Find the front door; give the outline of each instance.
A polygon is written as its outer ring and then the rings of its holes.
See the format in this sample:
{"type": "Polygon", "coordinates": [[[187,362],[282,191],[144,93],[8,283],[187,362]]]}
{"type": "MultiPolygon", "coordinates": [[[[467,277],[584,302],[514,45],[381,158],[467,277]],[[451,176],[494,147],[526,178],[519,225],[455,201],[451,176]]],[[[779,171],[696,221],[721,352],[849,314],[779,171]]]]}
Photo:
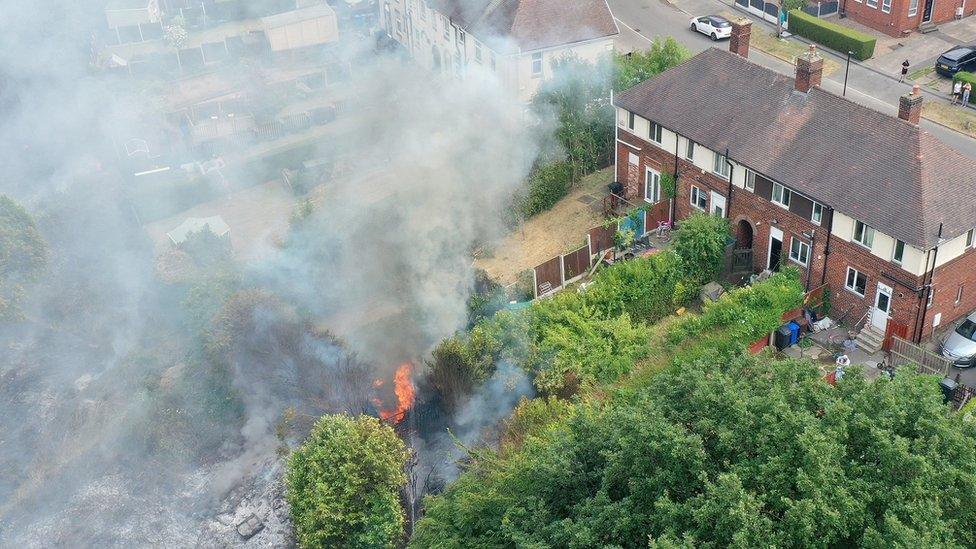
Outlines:
{"type": "Polygon", "coordinates": [[[783,234],[781,230],[776,228],[770,228],[770,235],[769,250],[767,268],[772,271],[779,271],[780,267],[783,242],[783,234]]]}
{"type": "Polygon", "coordinates": [[[874,308],[871,314],[871,321],[873,326],[877,329],[882,332],[886,331],[888,321],[890,314],[892,294],[892,288],[882,283],[878,283],[874,308]]]}
{"type": "Polygon", "coordinates": [[[711,207],[712,205],[711,213],[719,217],[725,217],[726,202],[726,198],[722,195],[712,191],[711,194],[711,207]]]}
{"type": "Polygon", "coordinates": [[[925,0],[922,21],[926,22],[931,21],[934,2],[936,0],[925,0]]]}

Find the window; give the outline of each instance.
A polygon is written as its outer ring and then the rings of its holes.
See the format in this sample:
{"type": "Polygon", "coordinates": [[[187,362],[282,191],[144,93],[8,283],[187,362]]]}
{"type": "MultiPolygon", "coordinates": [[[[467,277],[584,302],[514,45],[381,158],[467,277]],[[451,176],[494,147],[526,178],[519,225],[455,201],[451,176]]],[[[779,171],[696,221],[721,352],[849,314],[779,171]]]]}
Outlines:
{"type": "Polygon", "coordinates": [[[866,275],[849,266],[847,269],[846,288],[856,294],[862,297],[865,297],[867,279],[866,275]]]}
{"type": "Polygon", "coordinates": [[[691,186],[690,204],[694,207],[703,210],[705,210],[707,206],[707,195],[705,191],[696,186],[691,186]]]}
{"type": "Polygon", "coordinates": [[[863,223],[859,221],[855,221],[854,232],[853,237],[854,241],[868,248],[872,248],[873,240],[874,230],[863,223]]]}
{"type": "Polygon", "coordinates": [[[904,241],[896,240],[893,253],[892,261],[900,264],[903,262],[905,245],[904,241]]]}
{"type": "Polygon", "coordinates": [[[971,229],[967,232],[966,237],[966,247],[970,247],[973,246],[974,242],[974,231],[976,231],[976,229],[971,229]]]}
{"type": "Polygon", "coordinates": [[[660,173],[650,169],[646,169],[645,186],[645,201],[652,203],[660,202],[661,194],[660,173]]]}
{"type": "Polygon", "coordinates": [[[796,237],[792,237],[789,257],[792,260],[804,266],[808,265],[810,253],[810,246],[796,237]]]}
{"type": "Polygon", "coordinates": [[[878,1],[876,0],[866,0],[866,3],[868,7],[875,8],[875,10],[878,6],[878,1]]]}
{"type": "Polygon", "coordinates": [[[957,289],[955,304],[956,305],[958,306],[962,301],[963,293],[963,289],[964,287],[961,283],[957,289]]]}
{"type": "Polygon", "coordinates": [[[475,60],[480,64],[482,61],[482,49],[480,43],[476,42],[475,41],[474,48],[475,60]]]}
{"type": "Polygon", "coordinates": [[[695,142],[689,139],[686,142],[685,158],[689,160],[693,160],[694,158],[695,146],[695,142]]]}
{"type": "Polygon", "coordinates": [[[729,177],[729,165],[726,160],[726,156],[715,153],[713,159],[714,157],[713,168],[713,172],[722,176],[728,179],[729,177]]]}
{"type": "Polygon", "coordinates": [[[791,190],[778,183],[772,183],[772,192],[771,201],[785,208],[789,208],[792,194],[791,190]]]}
{"type": "Polygon", "coordinates": [[[445,17],[443,17],[442,20],[443,25],[444,39],[449,41],[451,37],[450,25],[448,19],[445,17]]]}
{"type": "Polygon", "coordinates": [[[631,131],[635,129],[636,121],[636,116],[633,112],[629,112],[628,115],[628,127],[631,131]]]}
{"type": "Polygon", "coordinates": [[[823,215],[823,206],[816,202],[814,202],[812,211],[811,220],[814,224],[820,225],[822,221],[823,215]]]}
{"type": "Polygon", "coordinates": [[[457,31],[457,40],[460,46],[460,49],[463,51],[465,43],[465,33],[462,29],[458,28],[457,31]]]}
{"type": "Polygon", "coordinates": [[[745,174],[744,187],[747,190],[754,192],[755,190],[755,172],[750,170],[746,170],[745,174]]]}
{"type": "Polygon", "coordinates": [[[913,17],[917,15],[919,2],[918,0],[910,0],[908,11],[908,16],[913,17]]]}
{"type": "Polygon", "coordinates": [[[886,13],[890,13],[891,11],[891,0],[882,0],[882,12],[886,13]]]}
{"type": "Polygon", "coordinates": [[[936,290],[934,286],[930,285],[929,288],[928,296],[926,304],[926,309],[931,308],[932,305],[934,300],[934,295],[936,290]]]}
{"type": "Polygon", "coordinates": [[[657,143],[661,143],[662,139],[662,127],[655,123],[649,121],[649,126],[648,135],[649,139],[657,143]]]}
{"type": "MultiPolygon", "coordinates": [[[[541,52],[532,54],[531,61],[531,67],[532,75],[536,77],[541,75],[543,70],[543,56],[541,52]]],[[[633,114],[631,114],[632,120],[633,118],[633,114]]],[[[633,125],[631,125],[631,129],[633,129],[633,125]]]]}

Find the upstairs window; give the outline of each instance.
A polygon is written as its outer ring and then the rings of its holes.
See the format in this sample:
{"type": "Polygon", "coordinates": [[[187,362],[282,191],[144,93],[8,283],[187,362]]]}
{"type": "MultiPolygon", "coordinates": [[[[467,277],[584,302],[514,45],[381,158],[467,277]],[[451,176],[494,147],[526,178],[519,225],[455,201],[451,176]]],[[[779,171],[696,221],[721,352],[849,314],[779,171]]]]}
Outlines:
{"type": "Polygon", "coordinates": [[[729,165],[725,156],[715,153],[714,156],[713,168],[713,172],[727,179],[729,178],[730,170],[729,165]]]}
{"type": "Polygon", "coordinates": [[[755,178],[756,174],[751,170],[745,170],[744,187],[745,189],[751,192],[755,192],[755,178]]]}
{"type": "Polygon", "coordinates": [[[966,247],[972,247],[974,243],[974,232],[976,232],[976,229],[971,229],[967,232],[966,237],[966,247]]]}
{"type": "Polygon", "coordinates": [[[814,224],[820,225],[822,221],[823,215],[823,206],[819,203],[814,202],[812,211],[811,220],[814,224]]]}
{"type": "Polygon", "coordinates": [[[871,228],[859,221],[855,221],[853,240],[858,243],[867,248],[871,248],[873,244],[874,229],[871,228]]]}
{"type": "Polygon", "coordinates": [[[661,143],[662,139],[662,127],[654,122],[650,122],[649,125],[648,136],[650,140],[656,143],[661,143]]]}
{"type": "Polygon", "coordinates": [[[772,183],[772,188],[771,201],[785,208],[789,208],[792,194],[791,190],[778,183],[772,183]]]}
{"type": "Polygon", "coordinates": [[[475,59],[479,64],[482,63],[482,49],[480,43],[476,42],[475,41],[474,48],[475,59]]]}
{"type": "Polygon", "coordinates": [[[685,158],[688,160],[693,161],[694,157],[695,149],[695,142],[689,139],[686,142],[685,154],[685,158]]]}
{"type": "Polygon", "coordinates": [[[896,240],[894,248],[893,253],[892,261],[899,264],[903,262],[905,246],[904,241],[896,240]]]}
{"type": "MultiPolygon", "coordinates": [[[[543,71],[543,56],[541,52],[532,54],[531,61],[531,67],[532,75],[535,77],[541,76],[543,71]]],[[[633,126],[630,127],[633,129],[633,126]]]]}
{"type": "Polygon", "coordinates": [[[629,112],[628,115],[628,128],[633,131],[635,129],[636,123],[636,116],[633,112],[629,112]]]}

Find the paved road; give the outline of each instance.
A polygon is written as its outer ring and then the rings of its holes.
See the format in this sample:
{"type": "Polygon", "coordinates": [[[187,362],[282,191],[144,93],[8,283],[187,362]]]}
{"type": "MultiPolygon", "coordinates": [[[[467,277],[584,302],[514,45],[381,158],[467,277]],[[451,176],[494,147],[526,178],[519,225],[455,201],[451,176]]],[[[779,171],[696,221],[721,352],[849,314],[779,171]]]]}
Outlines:
{"type": "MultiPolygon", "coordinates": [[[[620,44],[626,48],[645,48],[650,38],[671,35],[695,54],[709,47],[729,48],[727,42],[715,43],[705,36],[690,30],[690,16],[685,11],[697,14],[731,11],[730,4],[719,0],[676,0],[677,7],[662,0],[608,0],[621,30],[620,44]]],[[[910,86],[852,61],[848,82],[847,97],[868,107],[893,115],[897,115],[897,104],[899,96],[910,91],[910,86]]],[[[924,119],[921,126],[967,156],[976,159],[976,140],[924,119]]],[[[792,77],[794,70],[793,65],[754,49],[750,51],[750,60],[792,77]]],[[[825,77],[822,88],[841,95],[843,88],[845,59],[835,56],[841,64],[841,69],[825,77]]],[[[766,23],[753,18],[755,30],[772,30],[766,23]]],[[[927,94],[926,100],[943,100],[935,95],[927,94]]]]}

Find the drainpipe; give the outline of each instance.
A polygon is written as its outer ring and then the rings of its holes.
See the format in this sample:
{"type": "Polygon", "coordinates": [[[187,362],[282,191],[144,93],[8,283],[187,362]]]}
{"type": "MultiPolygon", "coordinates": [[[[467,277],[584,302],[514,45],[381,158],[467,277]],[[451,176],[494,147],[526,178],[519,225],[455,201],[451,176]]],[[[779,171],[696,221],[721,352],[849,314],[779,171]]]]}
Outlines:
{"type": "MultiPolygon", "coordinates": [[[[830,249],[833,221],[834,209],[828,206],[827,208],[829,215],[829,219],[827,229],[827,235],[825,243],[824,255],[824,259],[821,280],[821,285],[825,285],[828,260],[830,249]]],[[[812,246],[810,250],[814,250],[812,246]]]]}
{"type": "Polygon", "coordinates": [[[928,299],[932,292],[932,284],[934,277],[934,272],[936,267],[940,243],[941,243],[943,231],[943,224],[940,222],[936,247],[931,250],[932,256],[932,260],[931,267],[928,274],[928,282],[923,285],[923,290],[920,297],[921,303],[914,333],[913,334],[913,342],[917,344],[921,341],[923,331],[928,307],[928,299]]]}
{"type": "Polygon", "coordinates": [[[729,169],[729,183],[727,193],[726,207],[724,214],[725,219],[730,219],[730,215],[733,189],[733,185],[734,165],[729,160],[729,149],[726,147],[725,154],[725,162],[729,169]]]}
{"type": "Polygon", "coordinates": [[[810,285],[812,273],[812,266],[813,258],[812,256],[815,250],[815,241],[816,231],[815,229],[810,232],[810,251],[811,257],[807,258],[811,265],[807,269],[807,274],[805,286],[805,291],[808,292],[810,291],[810,285]]]}
{"type": "Polygon", "coordinates": [[[677,199],[678,189],[679,165],[679,134],[675,133],[675,140],[674,163],[673,175],[674,179],[674,196],[670,197],[669,212],[669,221],[672,227],[675,225],[675,211],[677,199]]]}

